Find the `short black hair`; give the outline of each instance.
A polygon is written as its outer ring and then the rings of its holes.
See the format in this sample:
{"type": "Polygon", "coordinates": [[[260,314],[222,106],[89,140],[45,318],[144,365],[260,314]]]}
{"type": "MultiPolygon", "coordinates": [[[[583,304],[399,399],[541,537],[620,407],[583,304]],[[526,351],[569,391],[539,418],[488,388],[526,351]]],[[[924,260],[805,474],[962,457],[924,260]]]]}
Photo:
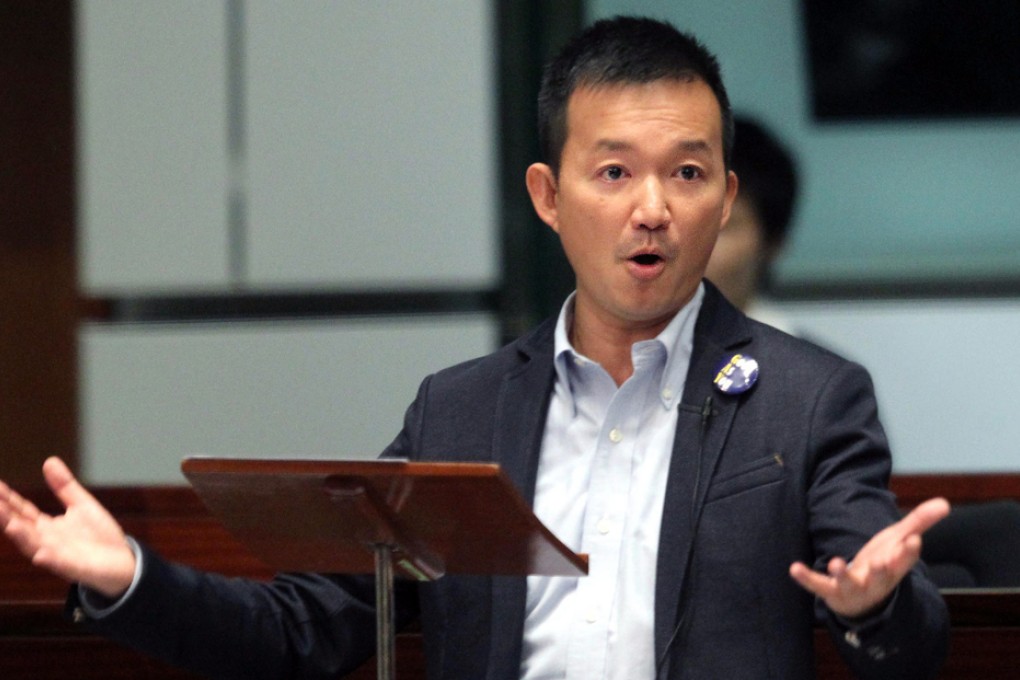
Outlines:
{"type": "Polygon", "coordinates": [[[765,246],[776,250],[783,245],[789,230],[799,189],[798,174],[795,159],[779,139],[762,124],[750,117],[737,114],[735,118],[735,135],[732,157],[731,169],[737,174],[739,182],[739,196],[750,201],[761,223],[765,246]]]}
{"type": "Polygon", "coordinates": [[[545,69],[538,99],[538,115],[539,137],[543,159],[557,174],[567,134],[566,111],[569,98],[578,87],[614,84],[640,84],[663,80],[702,80],[712,89],[722,112],[723,157],[728,168],[734,135],[732,110],[722,79],[717,58],[692,35],[682,32],[667,22],[640,17],[615,17],[598,21],[572,39],[545,69]]]}

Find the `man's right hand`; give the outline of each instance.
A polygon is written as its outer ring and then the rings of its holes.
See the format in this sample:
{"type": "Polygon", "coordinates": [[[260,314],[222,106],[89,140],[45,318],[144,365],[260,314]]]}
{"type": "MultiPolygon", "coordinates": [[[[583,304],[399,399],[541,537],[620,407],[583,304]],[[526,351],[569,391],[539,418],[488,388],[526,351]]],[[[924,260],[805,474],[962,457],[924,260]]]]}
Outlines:
{"type": "Polygon", "coordinates": [[[120,526],[110,514],[77,480],[62,460],[54,457],[43,462],[43,473],[47,484],[66,509],[63,515],[51,516],[41,512],[36,506],[0,481],[0,526],[8,537],[33,564],[49,571],[70,582],[78,582],[109,598],[119,598],[130,587],[136,568],[136,558],[120,526]]]}

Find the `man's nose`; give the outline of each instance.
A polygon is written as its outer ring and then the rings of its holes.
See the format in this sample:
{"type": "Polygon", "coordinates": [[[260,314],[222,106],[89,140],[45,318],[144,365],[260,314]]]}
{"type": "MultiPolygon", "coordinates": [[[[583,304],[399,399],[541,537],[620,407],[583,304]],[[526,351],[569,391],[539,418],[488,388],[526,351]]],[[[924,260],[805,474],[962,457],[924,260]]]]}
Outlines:
{"type": "Polygon", "coordinates": [[[658,177],[647,177],[638,186],[638,191],[633,218],[634,228],[655,230],[667,227],[671,218],[666,200],[664,185],[658,177]]]}

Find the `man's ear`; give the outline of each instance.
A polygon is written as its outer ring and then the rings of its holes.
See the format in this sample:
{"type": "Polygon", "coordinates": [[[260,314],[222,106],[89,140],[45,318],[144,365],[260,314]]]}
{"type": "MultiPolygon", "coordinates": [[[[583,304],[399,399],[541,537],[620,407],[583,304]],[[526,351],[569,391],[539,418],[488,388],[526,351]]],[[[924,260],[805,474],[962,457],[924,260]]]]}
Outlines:
{"type": "Polygon", "coordinates": [[[720,231],[725,227],[729,220],[732,208],[738,193],[739,182],[737,174],[731,170],[727,172],[726,183],[726,194],[724,200],[723,212],[720,231]]]}
{"type": "Polygon", "coordinates": [[[526,184],[534,209],[542,221],[558,232],[557,186],[556,178],[550,166],[543,163],[535,163],[528,167],[526,174],[526,184]]]}

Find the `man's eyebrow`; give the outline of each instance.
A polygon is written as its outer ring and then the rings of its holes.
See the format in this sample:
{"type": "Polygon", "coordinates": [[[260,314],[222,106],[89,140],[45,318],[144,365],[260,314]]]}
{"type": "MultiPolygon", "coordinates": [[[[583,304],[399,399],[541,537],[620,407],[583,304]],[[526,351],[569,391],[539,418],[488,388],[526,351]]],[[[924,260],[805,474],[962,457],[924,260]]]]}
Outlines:
{"type": "Polygon", "coordinates": [[[676,145],[677,150],[696,153],[705,152],[709,152],[712,150],[712,146],[707,141],[700,139],[694,139],[692,140],[683,140],[676,145]]]}
{"type": "MultiPolygon", "coordinates": [[[[689,140],[681,140],[675,146],[676,151],[680,152],[695,153],[711,152],[712,147],[707,141],[700,139],[691,139],[689,140]]],[[[597,149],[609,151],[626,151],[635,147],[632,143],[622,140],[605,138],[597,140],[595,145],[597,149]]]]}
{"type": "Polygon", "coordinates": [[[600,150],[615,151],[623,151],[631,149],[633,145],[625,141],[612,139],[599,139],[596,143],[596,148],[600,150]]]}

